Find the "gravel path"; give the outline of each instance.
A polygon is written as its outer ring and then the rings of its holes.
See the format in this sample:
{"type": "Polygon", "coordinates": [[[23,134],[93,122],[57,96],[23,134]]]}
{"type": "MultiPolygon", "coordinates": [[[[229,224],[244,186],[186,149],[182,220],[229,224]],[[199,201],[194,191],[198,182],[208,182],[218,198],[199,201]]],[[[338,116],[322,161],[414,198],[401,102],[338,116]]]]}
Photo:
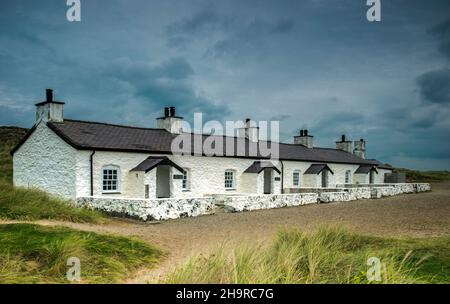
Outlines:
{"type": "Polygon", "coordinates": [[[205,253],[220,245],[230,245],[252,241],[266,241],[271,239],[278,229],[285,227],[293,227],[310,230],[322,224],[342,224],[355,231],[368,234],[387,236],[407,236],[422,237],[444,235],[450,235],[450,182],[446,183],[433,184],[433,192],[410,195],[404,195],[374,200],[364,200],[349,202],[314,205],[239,213],[222,213],[194,218],[187,218],[159,223],[147,223],[131,220],[115,220],[105,225],[66,223],[47,221],[38,221],[43,225],[61,225],[84,230],[138,237],[160,247],[169,253],[168,257],[161,263],[157,269],[140,271],[130,282],[153,282],[177,265],[184,262],[189,255],[205,253]]]}

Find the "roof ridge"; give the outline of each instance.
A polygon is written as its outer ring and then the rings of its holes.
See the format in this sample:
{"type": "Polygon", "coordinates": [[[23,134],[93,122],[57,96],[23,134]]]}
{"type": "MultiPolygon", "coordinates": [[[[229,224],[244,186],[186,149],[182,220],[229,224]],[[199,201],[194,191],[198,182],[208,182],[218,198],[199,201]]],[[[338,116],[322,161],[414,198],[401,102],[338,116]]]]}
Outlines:
{"type": "Polygon", "coordinates": [[[119,124],[115,124],[102,122],[88,121],[84,120],[68,119],[64,119],[64,121],[74,122],[85,123],[94,124],[98,124],[102,125],[118,127],[134,129],[149,130],[159,130],[164,131],[171,134],[171,133],[166,130],[167,129],[159,128],[150,128],[134,126],[131,126],[119,124]]]}

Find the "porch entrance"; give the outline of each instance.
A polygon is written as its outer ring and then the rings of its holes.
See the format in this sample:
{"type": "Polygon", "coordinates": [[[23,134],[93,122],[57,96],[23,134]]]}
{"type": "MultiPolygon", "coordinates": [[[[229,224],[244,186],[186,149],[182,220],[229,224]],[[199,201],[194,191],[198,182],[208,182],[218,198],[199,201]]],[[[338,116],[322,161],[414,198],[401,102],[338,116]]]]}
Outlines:
{"type": "Polygon", "coordinates": [[[326,188],[328,187],[328,172],[327,170],[323,170],[321,174],[322,175],[321,178],[321,187],[326,188]]]}
{"type": "Polygon", "coordinates": [[[156,174],[156,194],[157,198],[170,198],[170,166],[166,165],[160,165],[155,169],[157,169],[156,174]]]}
{"type": "Polygon", "coordinates": [[[370,184],[374,184],[374,178],[375,170],[371,170],[369,174],[369,182],[370,184]]]}
{"type": "Polygon", "coordinates": [[[264,194],[271,194],[272,192],[272,168],[268,168],[264,169],[264,194]]]}

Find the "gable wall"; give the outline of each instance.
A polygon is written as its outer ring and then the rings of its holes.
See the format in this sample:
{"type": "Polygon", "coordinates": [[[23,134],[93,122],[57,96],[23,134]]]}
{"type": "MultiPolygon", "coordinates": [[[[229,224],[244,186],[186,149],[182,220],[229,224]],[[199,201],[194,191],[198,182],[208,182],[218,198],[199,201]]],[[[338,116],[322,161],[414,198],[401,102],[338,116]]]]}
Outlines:
{"type": "Polygon", "coordinates": [[[75,174],[76,150],[65,142],[45,125],[45,123],[40,123],[31,135],[13,155],[13,181],[15,186],[30,187],[34,187],[65,198],[75,198],[76,194],[75,187],[75,174]]]}

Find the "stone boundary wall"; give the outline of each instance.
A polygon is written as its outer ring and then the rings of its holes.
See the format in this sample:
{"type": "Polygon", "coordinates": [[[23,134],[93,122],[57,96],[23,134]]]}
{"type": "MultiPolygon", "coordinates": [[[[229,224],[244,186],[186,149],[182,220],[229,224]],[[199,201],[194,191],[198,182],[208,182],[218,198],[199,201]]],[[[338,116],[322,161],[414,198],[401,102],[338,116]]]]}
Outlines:
{"type": "Polygon", "coordinates": [[[174,219],[184,217],[192,217],[214,213],[215,199],[210,197],[177,199],[173,198],[163,199],[150,199],[145,200],[116,198],[86,197],[79,197],[76,201],[77,206],[100,210],[108,213],[117,214],[140,219],[145,221],[152,220],[163,220],[174,219]]]}
{"type": "Polygon", "coordinates": [[[376,186],[372,188],[372,198],[379,198],[388,196],[392,196],[402,194],[407,194],[423,192],[431,191],[431,186],[427,183],[401,183],[399,184],[390,184],[386,186],[376,186]]]}
{"type": "Polygon", "coordinates": [[[339,191],[329,192],[323,192],[319,194],[319,201],[323,203],[336,202],[341,202],[352,201],[362,199],[370,199],[372,196],[372,189],[369,187],[361,187],[359,188],[348,188],[336,189],[339,191]]]}
{"type": "Polygon", "coordinates": [[[318,193],[303,193],[301,194],[291,194],[257,195],[235,196],[225,197],[223,202],[224,210],[227,212],[236,212],[256,210],[263,209],[267,209],[287,207],[297,206],[315,203],[319,202],[318,201],[318,193]]]}
{"type": "Polygon", "coordinates": [[[354,185],[354,187],[332,188],[323,189],[319,188],[309,188],[313,192],[307,193],[285,194],[253,195],[239,195],[195,198],[141,199],[108,198],[100,197],[80,197],[75,201],[77,206],[100,210],[109,213],[122,215],[143,220],[165,220],[186,217],[192,217],[214,213],[219,201],[226,212],[238,212],[265,209],[288,207],[317,203],[342,202],[398,195],[405,193],[414,193],[432,191],[429,183],[405,183],[403,184],[392,184],[360,185],[354,185]]]}

